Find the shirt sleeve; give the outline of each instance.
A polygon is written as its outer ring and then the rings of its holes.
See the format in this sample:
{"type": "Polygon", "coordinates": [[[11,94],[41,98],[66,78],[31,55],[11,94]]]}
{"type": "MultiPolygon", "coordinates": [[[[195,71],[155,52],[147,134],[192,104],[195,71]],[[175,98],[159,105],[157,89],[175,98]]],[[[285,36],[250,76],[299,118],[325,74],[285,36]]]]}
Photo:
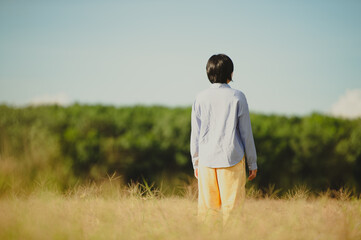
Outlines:
{"type": "Polygon", "coordinates": [[[241,100],[239,104],[239,112],[238,116],[239,120],[239,129],[241,137],[242,142],[245,148],[245,152],[248,166],[249,170],[254,170],[258,168],[257,165],[257,157],[255,145],[252,130],[249,112],[248,105],[247,101],[245,96],[243,95],[241,100]]]}
{"type": "Polygon", "coordinates": [[[192,161],[193,167],[194,169],[198,168],[199,156],[199,136],[201,124],[201,121],[196,108],[196,102],[195,100],[192,106],[191,121],[191,131],[190,148],[192,161]]]}

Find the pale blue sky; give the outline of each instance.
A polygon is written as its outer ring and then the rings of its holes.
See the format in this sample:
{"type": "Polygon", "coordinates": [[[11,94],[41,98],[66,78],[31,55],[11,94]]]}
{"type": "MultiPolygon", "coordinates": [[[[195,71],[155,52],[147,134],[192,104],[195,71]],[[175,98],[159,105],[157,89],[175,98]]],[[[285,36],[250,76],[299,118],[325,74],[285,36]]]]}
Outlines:
{"type": "Polygon", "coordinates": [[[113,104],[117,106],[139,104],[159,104],[169,106],[190,106],[197,92],[210,86],[205,71],[206,62],[212,54],[224,53],[231,57],[235,66],[232,87],[242,90],[246,94],[251,111],[267,113],[296,114],[307,114],[313,111],[326,112],[349,90],[361,89],[361,1],[333,1],[329,0],[289,1],[61,1],[20,1],[0,0],[0,103],[22,104],[59,95],[71,102],[113,104]]]}

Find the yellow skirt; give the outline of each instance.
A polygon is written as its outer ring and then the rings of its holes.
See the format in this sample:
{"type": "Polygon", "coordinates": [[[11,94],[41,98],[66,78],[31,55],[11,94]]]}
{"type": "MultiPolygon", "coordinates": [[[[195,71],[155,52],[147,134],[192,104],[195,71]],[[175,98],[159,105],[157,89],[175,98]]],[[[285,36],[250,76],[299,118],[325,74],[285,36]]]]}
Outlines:
{"type": "Polygon", "coordinates": [[[198,219],[203,222],[207,222],[222,221],[224,226],[230,219],[231,214],[238,208],[243,206],[245,198],[246,171],[245,168],[245,159],[244,157],[240,162],[233,166],[224,168],[210,168],[205,166],[199,165],[198,170],[198,219]]]}

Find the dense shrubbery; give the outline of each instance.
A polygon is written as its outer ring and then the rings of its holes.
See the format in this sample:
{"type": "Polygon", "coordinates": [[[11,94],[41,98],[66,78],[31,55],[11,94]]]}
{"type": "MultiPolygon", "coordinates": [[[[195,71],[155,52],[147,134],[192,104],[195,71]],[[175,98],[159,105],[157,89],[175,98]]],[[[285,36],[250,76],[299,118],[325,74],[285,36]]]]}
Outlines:
{"type": "MultiPolygon", "coordinates": [[[[125,181],[146,179],[151,182],[160,183],[162,179],[167,184],[176,185],[187,180],[193,174],[189,151],[190,119],[190,108],[169,108],[158,106],[147,107],[143,106],[121,107],[74,104],[68,107],[47,106],[16,108],[0,104],[0,192],[9,188],[20,187],[29,182],[52,183],[64,188],[89,179],[99,180],[116,171],[125,181]]],[[[317,114],[302,117],[289,117],[273,115],[251,114],[251,118],[258,156],[258,177],[250,183],[262,188],[267,187],[271,183],[284,190],[292,188],[296,185],[303,183],[315,190],[323,190],[327,188],[353,187],[357,192],[361,192],[361,120],[345,120],[317,114]]]]}

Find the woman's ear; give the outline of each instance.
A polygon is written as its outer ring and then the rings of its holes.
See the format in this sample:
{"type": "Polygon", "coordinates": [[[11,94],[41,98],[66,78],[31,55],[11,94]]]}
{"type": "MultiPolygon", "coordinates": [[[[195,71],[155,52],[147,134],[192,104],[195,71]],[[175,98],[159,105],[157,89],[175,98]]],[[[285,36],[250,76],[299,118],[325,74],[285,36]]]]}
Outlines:
{"type": "Polygon", "coordinates": [[[233,81],[233,71],[231,74],[231,79],[229,79],[227,80],[227,84],[232,81],[233,81]]]}

